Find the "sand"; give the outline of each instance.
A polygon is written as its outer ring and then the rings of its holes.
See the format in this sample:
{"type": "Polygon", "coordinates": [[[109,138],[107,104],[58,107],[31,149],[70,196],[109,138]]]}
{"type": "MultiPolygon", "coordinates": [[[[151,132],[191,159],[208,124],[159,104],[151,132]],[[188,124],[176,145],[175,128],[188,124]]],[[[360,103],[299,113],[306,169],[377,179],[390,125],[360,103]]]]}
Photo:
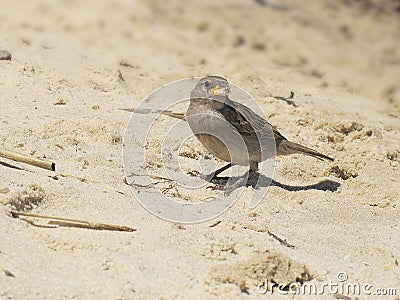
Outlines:
{"type": "MultiPolygon", "coordinates": [[[[230,0],[219,3],[210,0],[200,1],[28,1],[4,0],[0,5],[0,49],[11,52],[12,60],[0,60],[1,125],[0,148],[56,162],[56,173],[0,158],[0,299],[266,299],[257,286],[268,281],[288,287],[291,283],[321,285],[330,281],[339,283],[338,273],[346,272],[348,284],[372,285],[371,294],[378,288],[397,288],[397,296],[386,296],[381,299],[399,299],[400,289],[400,201],[399,197],[400,135],[400,19],[398,1],[258,1],[230,0]],[[233,207],[213,220],[193,225],[172,224],[147,212],[131,194],[124,180],[122,146],[125,129],[132,114],[120,108],[134,108],[155,89],[174,80],[208,74],[220,75],[249,92],[256,100],[269,120],[290,140],[309,146],[335,158],[333,164],[298,155],[277,158],[273,185],[261,188],[267,192],[259,205],[252,210],[247,207],[253,188],[239,188],[244,193],[233,207]],[[12,210],[133,227],[136,232],[122,232],[65,227],[49,228],[35,226],[11,215],[12,210]],[[289,96],[292,90],[296,107],[272,96],[289,96]],[[61,176],[63,172],[86,180],[61,176]]],[[[182,147],[182,168],[189,172],[207,152],[193,139],[182,147]]],[[[156,133],[151,136],[149,170],[155,174],[163,174],[156,147],[163,137],[156,133]]],[[[177,189],[170,189],[165,193],[189,202],[214,192],[204,188],[186,193],[177,189]]],[[[285,299],[309,298],[305,296],[282,295],[275,289],[275,297],[285,299]]],[[[163,117],[160,124],[170,124],[168,117],[163,117]]],[[[355,297],[340,290],[339,295],[355,297]]],[[[324,298],[335,299],[327,291],[324,298]]],[[[47,222],[29,219],[40,225],[47,222]]]]}

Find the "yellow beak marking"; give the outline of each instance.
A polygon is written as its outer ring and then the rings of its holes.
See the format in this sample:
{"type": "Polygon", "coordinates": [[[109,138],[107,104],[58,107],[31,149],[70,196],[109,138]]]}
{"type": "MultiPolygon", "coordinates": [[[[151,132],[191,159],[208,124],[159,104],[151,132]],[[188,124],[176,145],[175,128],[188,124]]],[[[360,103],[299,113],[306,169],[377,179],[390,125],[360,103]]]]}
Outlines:
{"type": "Polygon", "coordinates": [[[212,89],[212,93],[215,95],[218,95],[218,90],[219,92],[220,87],[221,86],[217,85],[212,89]]]}

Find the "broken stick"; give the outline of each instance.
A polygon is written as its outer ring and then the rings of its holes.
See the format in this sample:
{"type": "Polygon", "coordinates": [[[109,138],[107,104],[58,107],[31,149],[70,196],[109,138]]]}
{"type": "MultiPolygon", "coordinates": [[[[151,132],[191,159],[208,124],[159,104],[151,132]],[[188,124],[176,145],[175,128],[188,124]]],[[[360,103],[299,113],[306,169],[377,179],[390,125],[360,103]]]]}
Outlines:
{"type": "Polygon", "coordinates": [[[38,167],[53,171],[55,171],[55,163],[47,160],[39,159],[29,156],[10,151],[2,149],[0,149],[0,157],[1,157],[15,161],[24,163],[38,167]]]}

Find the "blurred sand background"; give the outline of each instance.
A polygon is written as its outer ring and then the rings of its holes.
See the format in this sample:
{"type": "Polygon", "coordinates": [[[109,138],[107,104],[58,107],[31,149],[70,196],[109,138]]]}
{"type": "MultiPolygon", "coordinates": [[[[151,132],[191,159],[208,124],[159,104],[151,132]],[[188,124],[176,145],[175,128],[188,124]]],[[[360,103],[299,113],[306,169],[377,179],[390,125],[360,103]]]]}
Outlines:
{"type": "MultiPolygon", "coordinates": [[[[394,287],[400,295],[400,201],[399,197],[400,133],[400,1],[253,1],[247,0],[205,1],[44,1],[2,0],[0,6],[0,50],[9,50],[12,60],[0,60],[0,147],[56,162],[56,173],[0,158],[0,299],[265,299],[256,286],[267,279],[277,283],[310,282],[320,285],[336,278],[338,272],[346,272],[349,283],[370,283],[375,287],[394,287]],[[118,109],[134,107],[153,90],[174,80],[209,74],[220,75],[251,93],[263,109],[269,120],[289,139],[311,147],[336,158],[333,164],[298,155],[276,159],[275,185],[269,187],[266,198],[252,211],[247,206],[249,187],[234,207],[215,220],[196,225],[178,225],[163,221],[145,211],[130,194],[124,178],[121,150],[124,131],[131,114],[118,109]],[[12,210],[135,227],[137,231],[132,233],[69,228],[39,228],[11,216],[12,210]],[[271,96],[288,96],[293,91],[296,108],[271,96]],[[67,173],[105,184],[99,185],[59,176],[67,173]],[[288,248],[267,232],[272,233],[296,247],[288,248]]],[[[206,152],[194,140],[187,144],[182,158],[189,170],[206,152]]],[[[149,168],[156,173],[162,167],[155,157],[149,168]]],[[[283,299],[296,299],[300,296],[277,296],[283,299]]],[[[193,193],[183,198],[189,201],[197,195],[193,193]]],[[[383,299],[400,299],[394,295],[383,299]]]]}

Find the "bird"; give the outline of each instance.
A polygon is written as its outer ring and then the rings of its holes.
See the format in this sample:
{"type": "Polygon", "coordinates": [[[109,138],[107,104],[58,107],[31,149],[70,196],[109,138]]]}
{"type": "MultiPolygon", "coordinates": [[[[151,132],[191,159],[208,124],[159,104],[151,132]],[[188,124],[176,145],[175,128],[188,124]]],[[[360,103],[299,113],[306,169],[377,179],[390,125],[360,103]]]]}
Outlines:
{"type": "Polygon", "coordinates": [[[249,166],[246,179],[247,182],[258,175],[258,169],[259,163],[276,155],[283,156],[298,153],[314,157],[321,160],[334,161],[332,158],[317,151],[286,139],[278,130],[276,126],[272,126],[268,121],[243,104],[230,99],[231,86],[227,80],[220,76],[207,76],[200,79],[195,86],[190,95],[189,105],[184,118],[188,123],[193,133],[205,148],[216,157],[229,163],[221,168],[207,175],[202,175],[207,181],[211,181],[224,171],[235,165],[242,165],[249,166]]]}

